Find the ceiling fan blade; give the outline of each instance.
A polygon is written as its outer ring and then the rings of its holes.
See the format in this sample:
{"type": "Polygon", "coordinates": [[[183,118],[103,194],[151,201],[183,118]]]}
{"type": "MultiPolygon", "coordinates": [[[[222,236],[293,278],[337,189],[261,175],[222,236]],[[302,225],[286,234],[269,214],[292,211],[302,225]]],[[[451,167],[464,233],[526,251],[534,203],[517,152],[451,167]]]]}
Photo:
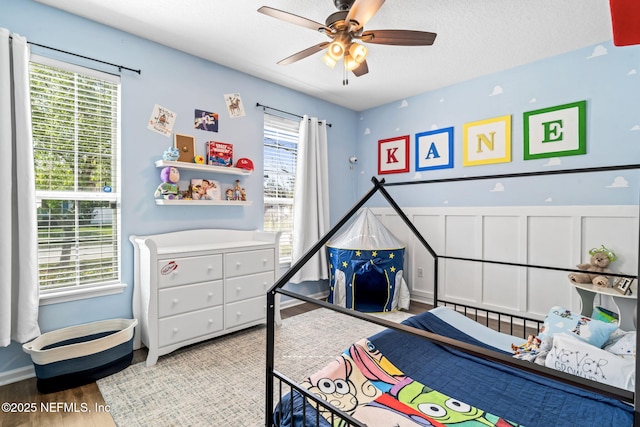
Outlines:
{"type": "Polygon", "coordinates": [[[437,33],[409,30],[375,30],[363,32],[359,39],[364,42],[378,44],[408,46],[424,46],[433,44],[437,35],[437,33]]]}
{"type": "Polygon", "coordinates": [[[317,31],[325,28],[325,25],[315,21],[287,12],[277,9],[266,6],[262,6],[257,11],[266,15],[297,25],[311,29],[317,31]]]}
{"type": "Polygon", "coordinates": [[[353,70],[352,69],[353,74],[357,77],[359,77],[369,72],[368,66],[366,61],[365,59],[358,67],[353,70]]]}
{"type": "Polygon", "coordinates": [[[355,21],[357,26],[352,30],[357,30],[363,27],[377,12],[386,0],[356,0],[349,10],[349,11],[344,21],[349,22],[355,21]]]}
{"type": "Polygon", "coordinates": [[[278,62],[277,64],[282,65],[287,65],[298,61],[316,53],[326,48],[330,43],[328,42],[323,42],[303,50],[288,57],[278,62]]]}

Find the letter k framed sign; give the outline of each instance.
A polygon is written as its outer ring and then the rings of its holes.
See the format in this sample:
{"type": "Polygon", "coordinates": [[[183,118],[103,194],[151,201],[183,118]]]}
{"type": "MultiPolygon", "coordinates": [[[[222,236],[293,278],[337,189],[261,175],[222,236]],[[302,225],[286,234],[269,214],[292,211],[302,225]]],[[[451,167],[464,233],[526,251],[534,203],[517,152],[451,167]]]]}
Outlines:
{"type": "Polygon", "coordinates": [[[409,172],[409,135],[402,136],[378,141],[378,174],[385,174],[409,172]]]}
{"type": "Polygon", "coordinates": [[[562,156],[581,155],[586,153],[586,100],[527,112],[523,113],[524,149],[524,160],[562,156]]]}

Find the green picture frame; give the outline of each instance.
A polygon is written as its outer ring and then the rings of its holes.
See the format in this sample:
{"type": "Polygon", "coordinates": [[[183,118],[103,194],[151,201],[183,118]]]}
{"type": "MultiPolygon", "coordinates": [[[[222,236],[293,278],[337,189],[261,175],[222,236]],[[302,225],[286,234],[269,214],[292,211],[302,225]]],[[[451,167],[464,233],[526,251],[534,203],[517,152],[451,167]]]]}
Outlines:
{"type": "Polygon", "coordinates": [[[564,156],[583,155],[587,153],[586,100],[530,111],[523,113],[524,160],[528,160],[564,156]]]}

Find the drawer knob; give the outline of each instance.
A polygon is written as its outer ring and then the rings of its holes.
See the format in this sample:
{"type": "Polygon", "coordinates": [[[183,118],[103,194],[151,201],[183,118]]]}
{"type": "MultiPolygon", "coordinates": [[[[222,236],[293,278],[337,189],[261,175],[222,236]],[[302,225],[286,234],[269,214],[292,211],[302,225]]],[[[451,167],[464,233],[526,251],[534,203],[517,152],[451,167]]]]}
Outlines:
{"type": "Polygon", "coordinates": [[[178,332],[179,329],[174,327],[173,330],[173,332],[174,334],[178,332]]]}
{"type": "Polygon", "coordinates": [[[209,298],[213,297],[213,292],[209,292],[208,295],[209,298]]]}
{"type": "Polygon", "coordinates": [[[237,289],[236,289],[238,294],[241,293],[242,289],[241,287],[237,287],[237,289]]]}
{"type": "Polygon", "coordinates": [[[209,271],[213,270],[213,266],[209,265],[208,264],[207,270],[209,271]]]}
{"type": "Polygon", "coordinates": [[[211,324],[213,324],[213,319],[208,319],[208,323],[211,324]]]}
{"type": "Polygon", "coordinates": [[[268,261],[267,259],[263,259],[263,265],[266,265],[268,261]]]}
{"type": "Polygon", "coordinates": [[[240,268],[241,264],[241,262],[237,262],[236,264],[236,268],[240,268]]]}
{"type": "Polygon", "coordinates": [[[176,298],[174,298],[172,302],[174,305],[178,304],[179,300],[176,298]]]}
{"type": "Polygon", "coordinates": [[[242,313],[241,312],[237,312],[237,317],[241,317],[242,313]]]}

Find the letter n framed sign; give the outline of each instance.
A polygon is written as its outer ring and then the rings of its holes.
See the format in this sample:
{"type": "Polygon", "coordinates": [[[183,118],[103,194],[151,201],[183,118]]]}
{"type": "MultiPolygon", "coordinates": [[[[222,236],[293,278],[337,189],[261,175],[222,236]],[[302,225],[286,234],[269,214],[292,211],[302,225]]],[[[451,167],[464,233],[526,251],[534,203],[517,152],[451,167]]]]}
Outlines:
{"type": "Polygon", "coordinates": [[[409,172],[409,135],[402,136],[378,141],[378,174],[385,174],[409,172]]]}
{"type": "Polygon", "coordinates": [[[450,168],[453,168],[453,126],[447,128],[423,132],[415,135],[415,170],[419,171],[450,168]]]}
{"type": "Polygon", "coordinates": [[[524,151],[524,160],[562,156],[566,156],[586,154],[586,100],[523,113],[524,151]]]}
{"type": "Polygon", "coordinates": [[[511,116],[507,115],[489,119],[463,124],[463,166],[472,166],[499,163],[506,163],[511,162],[511,116]]]}

